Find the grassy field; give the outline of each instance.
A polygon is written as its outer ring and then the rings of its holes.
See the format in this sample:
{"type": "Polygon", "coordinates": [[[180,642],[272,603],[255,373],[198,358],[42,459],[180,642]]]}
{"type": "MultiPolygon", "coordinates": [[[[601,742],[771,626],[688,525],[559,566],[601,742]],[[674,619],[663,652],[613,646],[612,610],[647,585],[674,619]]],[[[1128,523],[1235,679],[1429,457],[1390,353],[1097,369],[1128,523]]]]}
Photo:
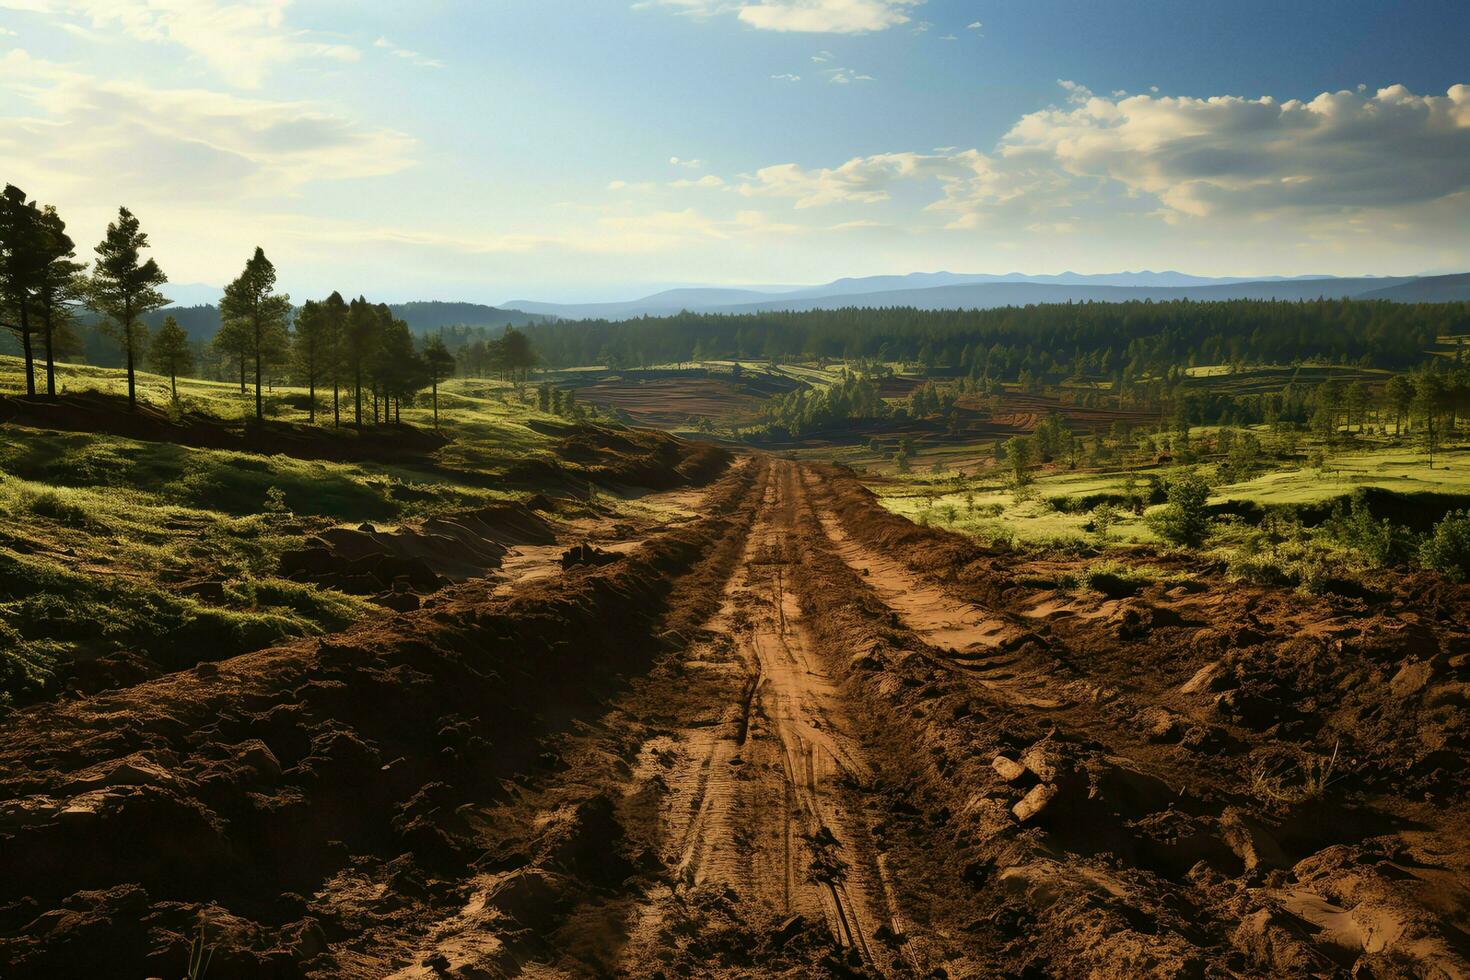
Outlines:
{"type": "MultiPolygon", "coordinates": [[[[497,483],[507,468],[537,457],[552,459],[553,432],[565,421],[538,411],[509,384],[453,379],[439,393],[443,430],[452,440],[430,462],[333,462],[184,446],[99,433],[54,431],[0,424],[0,705],[9,694],[22,699],[55,686],[57,665],[117,654],[186,659],[190,648],[209,647],[212,655],[258,648],[279,639],[336,629],[378,608],[359,598],[277,577],[281,552],[330,527],[371,522],[381,529],[428,515],[470,509],[527,495],[497,483]]],[[[235,421],[253,412],[253,398],[241,396],[236,384],[180,379],[181,408],[235,421]]],[[[66,364],[58,371],[58,391],[125,394],[125,379],[116,371],[66,364]]],[[[277,421],[306,422],[306,391],[278,387],[268,395],[267,414],[277,421]]],[[[139,400],[161,408],[170,404],[166,378],[139,374],[139,400]]],[[[17,358],[0,358],[0,391],[19,393],[24,379],[17,358]]],[[[403,422],[432,427],[427,396],[403,411],[403,422]]],[[[646,505],[603,494],[600,504],[641,514],[646,505]]],[[[330,425],[329,393],[317,420],[330,425]]]]}
{"type": "MultiPolygon", "coordinates": [[[[1171,467],[1151,466],[1123,469],[1042,470],[1020,500],[1010,487],[1009,474],[997,465],[982,465],[975,474],[953,475],[926,472],[931,461],[964,452],[946,447],[946,453],[921,455],[914,474],[894,475],[890,461],[857,446],[830,455],[857,468],[874,467],[870,484],[887,508],[908,518],[1023,547],[1116,547],[1160,543],[1146,516],[1125,511],[1104,537],[1091,529],[1091,507],[1103,501],[1120,502],[1147,489],[1150,480],[1166,480],[1171,467]]],[[[1470,445],[1452,445],[1439,454],[1431,470],[1423,452],[1407,446],[1356,449],[1328,454],[1323,470],[1298,462],[1274,461],[1260,475],[1243,482],[1216,484],[1209,503],[1221,511],[1242,503],[1266,511],[1325,504],[1346,499],[1359,490],[1378,489],[1400,495],[1437,494],[1470,497],[1470,445]]]]}

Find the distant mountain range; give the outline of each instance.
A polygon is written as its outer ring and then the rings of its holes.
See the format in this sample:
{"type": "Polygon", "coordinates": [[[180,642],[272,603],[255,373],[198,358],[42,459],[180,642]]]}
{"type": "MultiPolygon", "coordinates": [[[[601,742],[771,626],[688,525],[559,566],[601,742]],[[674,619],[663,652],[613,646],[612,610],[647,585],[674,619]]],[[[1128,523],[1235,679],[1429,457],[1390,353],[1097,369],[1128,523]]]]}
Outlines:
{"type": "MultiPolygon", "coordinates": [[[[1064,273],[1056,275],[923,273],[839,279],[823,285],[755,288],[693,287],[673,288],[632,301],[568,304],[513,300],[498,306],[471,303],[427,301],[389,305],[419,335],[457,324],[481,327],[522,326],[551,319],[593,319],[624,320],[644,316],[667,316],[683,311],[730,314],[866,307],[911,307],[928,310],[989,308],[1047,303],[1250,299],[1309,300],[1321,297],[1389,300],[1403,303],[1470,301],[1470,273],[1419,277],[1318,277],[1210,278],[1169,271],[1144,271],[1094,275],[1064,273]]],[[[175,315],[191,336],[205,341],[218,329],[218,288],[200,284],[183,284],[164,287],[176,305],[146,318],[153,327],[167,314],[175,315]]]]}
{"type": "Polygon", "coordinates": [[[1144,272],[1095,275],[1068,273],[1056,275],[967,275],[944,272],[842,279],[820,286],[760,290],[692,287],[667,290],[630,302],[560,304],[521,300],[508,301],[503,307],[556,318],[624,320],[642,316],[662,316],[684,311],[709,313],[742,313],[866,307],[913,307],[921,309],[972,309],[1045,303],[1247,299],[1309,300],[1319,298],[1372,298],[1403,302],[1440,302],[1470,300],[1470,274],[1424,277],[1348,277],[1316,276],[1245,278],[1209,278],[1174,272],[1144,272]]]}

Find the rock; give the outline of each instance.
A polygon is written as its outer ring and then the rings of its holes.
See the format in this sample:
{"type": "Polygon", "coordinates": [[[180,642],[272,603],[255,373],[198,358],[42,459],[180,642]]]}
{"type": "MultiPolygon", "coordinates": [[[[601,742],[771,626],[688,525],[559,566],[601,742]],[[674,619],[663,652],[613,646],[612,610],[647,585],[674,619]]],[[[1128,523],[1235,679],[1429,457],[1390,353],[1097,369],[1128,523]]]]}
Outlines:
{"type": "Polygon", "coordinates": [[[1262,824],[1237,807],[1228,807],[1219,818],[1220,837],[1242,861],[1247,871],[1258,869],[1284,868],[1290,863],[1274,838],[1262,824]]]}
{"type": "Polygon", "coordinates": [[[63,808],[56,800],[45,796],[36,795],[0,801],[0,828],[11,830],[21,829],[45,824],[55,820],[63,808]]]}
{"type": "Polygon", "coordinates": [[[1042,783],[1034,787],[1018,802],[1011,809],[1017,821],[1025,823],[1032,821],[1045,811],[1058,796],[1059,789],[1055,784],[1042,783]]]}
{"type": "Polygon", "coordinates": [[[1032,745],[1022,753],[1020,763],[1044,782],[1056,782],[1061,775],[1070,769],[1062,758],[1054,743],[1044,740],[1032,745]]]}
{"type": "Polygon", "coordinates": [[[99,787],[147,785],[173,787],[178,785],[178,778],[146,756],[135,754],[117,762],[100,764],[84,771],[72,785],[72,789],[87,789],[99,787]]]}
{"type": "Polygon", "coordinates": [[[1021,764],[1002,755],[998,755],[991,761],[992,768],[1006,781],[1012,783],[1018,782],[1025,778],[1029,770],[1021,764]]]}
{"type": "Polygon", "coordinates": [[[1145,740],[1154,743],[1167,743],[1180,741],[1183,733],[1181,722],[1178,716],[1162,708],[1150,708],[1143,713],[1142,718],[1145,740]]]}
{"type": "Polygon", "coordinates": [[[1202,667],[1179,689],[1183,693],[1197,693],[1209,690],[1211,685],[1221,670],[1220,662],[1216,661],[1202,667]]]}
{"type": "Polygon", "coordinates": [[[281,777],[282,769],[278,760],[266,744],[256,738],[237,745],[234,750],[234,760],[242,766],[252,771],[261,781],[273,783],[281,777]]]}
{"type": "Polygon", "coordinates": [[[1390,681],[1390,690],[1398,698],[1407,697],[1424,689],[1432,679],[1434,670],[1432,661],[1422,660],[1404,664],[1390,681]]]}
{"type": "Polygon", "coordinates": [[[1301,924],[1282,914],[1268,909],[1262,909],[1243,918],[1230,937],[1232,945],[1246,955],[1254,966],[1277,976],[1308,976],[1320,971],[1319,955],[1293,933],[1301,930],[1301,924]]]}
{"type": "Polygon", "coordinates": [[[539,868],[525,868],[510,873],[495,885],[486,896],[485,905],[513,918],[522,926],[536,930],[547,929],[554,920],[557,912],[567,901],[560,877],[539,868]]]}

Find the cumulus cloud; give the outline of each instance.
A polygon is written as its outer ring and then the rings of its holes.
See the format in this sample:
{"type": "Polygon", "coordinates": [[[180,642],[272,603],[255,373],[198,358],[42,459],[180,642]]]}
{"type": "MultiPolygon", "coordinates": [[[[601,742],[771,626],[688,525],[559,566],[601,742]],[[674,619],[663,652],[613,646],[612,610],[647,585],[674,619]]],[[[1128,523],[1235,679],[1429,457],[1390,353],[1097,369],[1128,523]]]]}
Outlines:
{"type": "Polygon", "coordinates": [[[1368,92],[1330,92],[1307,101],[1225,96],[1205,99],[1146,95],[1099,97],[1079,83],[1061,82],[1068,102],[1022,117],[992,150],[942,148],[931,153],[889,152],[854,158],[838,166],[808,168],[791,162],[762,168],[734,187],[742,195],[790,199],[798,209],[841,204],[870,205],[890,200],[899,186],[929,184],[939,192],[924,209],[945,218],[947,228],[965,229],[1004,223],[1038,232],[1058,234],[1077,230],[1079,211],[1098,218],[1126,211],[1142,220],[1175,223],[1212,220],[1309,219],[1317,229],[1328,216],[1357,229],[1407,226],[1428,207],[1459,214],[1470,212],[1470,85],[1453,85],[1444,96],[1419,96],[1400,85],[1368,92]]]}
{"type": "Polygon", "coordinates": [[[362,125],[309,103],[254,99],[204,90],[155,88],[142,83],[96,77],[13,50],[0,58],[0,85],[32,104],[32,113],[0,116],[0,157],[17,162],[20,178],[45,182],[51,192],[86,199],[228,200],[251,196],[287,194],[312,181],[385,175],[410,166],[415,141],[396,131],[362,125]]]}
{"type": "Polygon", "coordinates": [[[665,8],[681,14],[705,17],[734,12],[742,22],[754,29],[784,32],[854,34],[878,31],[910,22],[907,11],[925,0],[765,0],[755,3],[726,0],[642,0],[635,8],[665,8]]]}
{"type": "Polygon", "coordinates": [[[788,73],[783,73],[779,74],[773,74],[770,76],[772,80],[791,82],[797,82],[801,81],[801,76],[796,74],[788,73]]]}
{"type": "Polygon", "coordinates": [[[694,170],[701,169],[705,163],[701,160],[697,159],[682,158],[677,156],[671,156],[669,162],[671,165],[694,170]]]}
{"type": "Polygon", "coordinates": [[[1444,96],[1420,96],[1397,84],[1371,93],[1344,91],[1322,94],[1309,101],[1227,96],[1200,98],[1145,95],[1102,98],[1077,85],[1069,88],[1073,103],[1024,116],[1002,140],[1001,157],[1050,160],[1065,175],[1114,181],[1130,192],[1155,197],[1169,213],[1197,218],[1222,213],[1245,215],[1292,210],[1347,210],[1385,208],[1432,201],[1470,190],[1470,84],[1453,85],[1444,96]]]}
{"type": "Polygon", "coordinates": [[[270,68],[282,62],[308,60],[347,62],[359,60],[360,52],[350,45],[320,40],[305,32],[289,29],[284,15],[292,0],[0,0],[0,8],[48,15],[64,27],[87,36],[107,37],[109,31],[138,41],[179,45],[198,57],[231,82],[246,87],[256,87],[270,68]],[[98,34],[87,35],[87,27],[98,34]]]}
{"type": "Polygon", "coordinates": [[[735,188],[744,196],[790,198],[801,209],[840,203],[872,204],[890,199],[892,189],[900,182],[922,178],[957,179],[973,171],[977,152],[972,150],[953,154],[886,153],[854,158],[837,167],[807,169],[795,164],[783,164],[762,168],[735,188]]]}

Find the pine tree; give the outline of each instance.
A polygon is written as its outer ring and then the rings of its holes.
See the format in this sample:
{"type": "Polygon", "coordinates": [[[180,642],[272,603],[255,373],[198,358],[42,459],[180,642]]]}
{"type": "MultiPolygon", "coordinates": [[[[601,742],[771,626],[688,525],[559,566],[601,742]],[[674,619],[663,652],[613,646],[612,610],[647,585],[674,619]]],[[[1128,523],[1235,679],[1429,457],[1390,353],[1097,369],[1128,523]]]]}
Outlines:
{"type": "Polygon", "coordinates": [[[176,380],[178,375],[193,370],[193,350],[188,336],[172,316],[167,316],[153,339],[148,351],[149,362],[155,372],[168,375],[170,382],[171,397],[174,402],[178,401],[176,380]]]}
{"type": "Polygon", "coordinates": [[[290,311],[289,296],[274,294],[276,279],[275,268],[258,246],[240,276],[226,287],[220,305],[222,319],[241,321],[248,325],[248,345],[246,352],[254,366],[255,416],[257,420],[263,419],[262,373],[265,366],[284,362],[289,345],[286,321],[290,311]]]}
{"type": "Polygon", "coordinates": [[[46,384],[48,396],[55,396],[55,363],[58,358],[76,352],[81,342],[70,329],[74,301],[82,297],[85,285],[81,274],[86,266],[74,260],[75,247],[72,239],[66,234],[64,222],[52,205],[42,211],[40,231],[41,265],[36,289],[35,302],[46,362],[46,384]]]}
{"type": "Polygon", "coordinates": [[[42,246],[41,213],[35,202],[27,200],[25,193],[15,186],[7,184],[0,196],[0,294],[9,315],[6,326],[16,334],[22,346],[27,396],[36,395],[33,339],[35,327],[31,319],[34,298],[44,263],[41,258],[42,246]]]}
{"type": "Polygon", "coordinates": [[[340,427],[340,414],[339,391],[346,367],[345,340],[349,314],[349,307],[339,292],[334,291],[322,304],[322,313],[324,320],[324,334],[326,341],[324,367],[332,384],[333,396],[333,427],[340,427]]]}
{"type": "Polygon", "coordinates": [[[423,356],[432,387],[433,413],[435,428],[439,426],[439,407],[437,394],[440,381],[452,376],[455,366],[455,360],[448,350],[441,336],[437,335],[428,339],[424,346],[423,356]]]}
{"type": "Polygon", "coordinates": [[[126,207],[119,209],[118,220],[109,225],[103,241],[95,248],[98,257],[88,287],[90,305],[109,319],[102,328],[122,344],[126,364],[129,410],[136,409],[135,378],[135,362],[146,342],[146,328],[139,319],[142,315],[167,305],[168,301],[157,289],[168,280],[153,258],[143,261],[140,252],[149,246],[147,235],[140,230],[140,222],[126,207]]]}
{"type": "Polygon", "coordinates": [[[317,401],[316,394],[317,383],[331,374],[331,363],[336,346],[333,334],[333,311],[324,303],[307,300],[297,314],[294,325],[295,338],[292,347],[292,361],[297,378],[306,382],[309,394],[309,423],[315,423],[317,401]]]}
{"type": "Polygon", "coordinates": [[[350,305],[344,331],[343,348],[347,377],[351,380],[354,392],[355,424],[360,428],[362,424],[362,387],[364,379],[368,372],[369,362],[375,353],[380,333],[380,323],[376,310],[360,295],[350,305]]]}

